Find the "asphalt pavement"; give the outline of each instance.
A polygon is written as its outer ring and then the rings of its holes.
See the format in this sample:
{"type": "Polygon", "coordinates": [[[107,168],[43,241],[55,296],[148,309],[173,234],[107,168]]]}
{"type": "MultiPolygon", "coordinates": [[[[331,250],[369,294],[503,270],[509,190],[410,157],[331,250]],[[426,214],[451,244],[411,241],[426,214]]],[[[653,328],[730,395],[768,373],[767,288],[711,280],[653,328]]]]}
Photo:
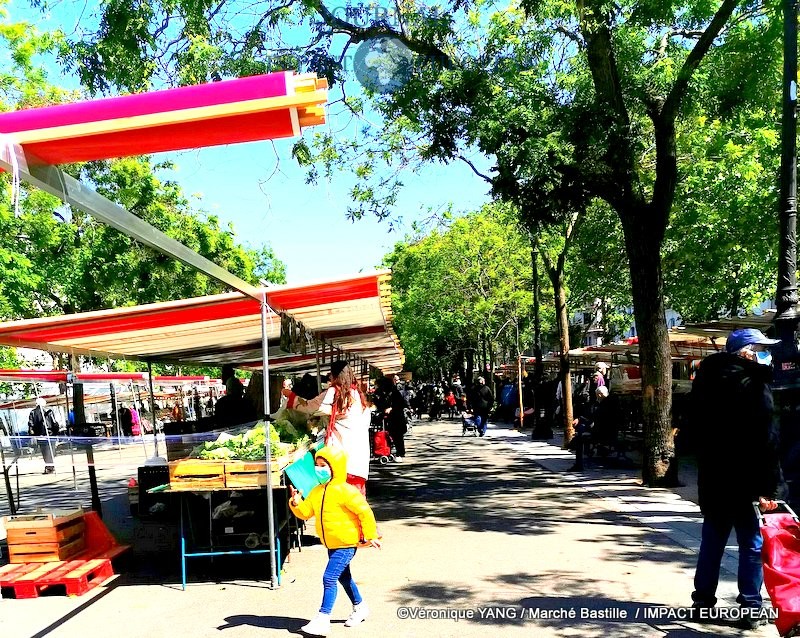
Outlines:
{"type": "MultiPolygon", "coordinates": [[[[777,636],[774,625],[744,633],[727,624],[698,625],[681,618],[689,604],[702,518],[696,505],[691,464],[686,463],[680,474],[686,486],[675,490],[642,488],[637,470],[622,463],[609,467],[590,462],[582,473],[570,472],[574,457],[561,449],[559,441],[537,442],[503,424],[491,423],[485,438],[462,437],[459,421],[423,421],[414,424],[405,464],[373,465],[368,494],[385,541],[382,549],[360,549],[352,565],[353,575],[372,612],[367,621],[356,628],[343,627],[351,606],[341,591],[334,611],[331,636],[384,636],[388,637],[555,636],[610,637],[777,636]]],[[[298,628],[319,609],[326,554],[308,525],[305,548],[291,551],[280,588],[272,590],[263,579],[267,564],[218,561],[214,569],[191,571],[187,591],[181,591],[174,527],[157,522],[143,522],[129,516],[126,477],[134,473],[122,450],[98,455],[101,498],[109,527],[135,549],[125,573],[83,597],[46,596],[29,600],[1,600],[0,631],[5,638],[60,638],[99,635],[158,638],[179,636],[236,638],[301,635],[298,628]]],[[[88,502],[85,478],[60,459],[57,477],[40,477],[33,469],[21,477],[22,504],[27,511],[53,504],[88,502]]],[[[725,554],[718,606],[735,609],[736,544],[725,554]]]]}

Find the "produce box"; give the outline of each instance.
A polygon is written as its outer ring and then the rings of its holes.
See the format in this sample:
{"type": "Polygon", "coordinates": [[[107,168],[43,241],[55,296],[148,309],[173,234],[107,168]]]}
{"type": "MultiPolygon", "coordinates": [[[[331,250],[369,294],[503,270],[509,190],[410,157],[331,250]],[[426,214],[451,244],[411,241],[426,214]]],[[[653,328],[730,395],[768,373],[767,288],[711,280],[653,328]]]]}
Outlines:
{"type": "MultiPolygon", "coordinates": [[[[240,461],[233,460],[225,462],[225,486],[229,488],[252,487],[263,487],[267,485],[266,461],[240,461]]],[[[280,486],[282,471],[289,463],[291,456],[283,456],[272,460],[272,486],[280,486]]]]}
{"type": "Polygon", "coordinates": [[[184,459],[176,461],[169,462],[169,481],[171,490],[189,490],[200,488],[225,488],[225,465],[223,461],[193,459],[184,459]]]}
{"type": "Polygon", "coordinates": [[[85,526],[82,509],[69,512],[55,513],[42,513],[4,517],[10,561],[12,563],[43,562],[67,560],[82,551],[85,547],[84,532],[85,526]]]}

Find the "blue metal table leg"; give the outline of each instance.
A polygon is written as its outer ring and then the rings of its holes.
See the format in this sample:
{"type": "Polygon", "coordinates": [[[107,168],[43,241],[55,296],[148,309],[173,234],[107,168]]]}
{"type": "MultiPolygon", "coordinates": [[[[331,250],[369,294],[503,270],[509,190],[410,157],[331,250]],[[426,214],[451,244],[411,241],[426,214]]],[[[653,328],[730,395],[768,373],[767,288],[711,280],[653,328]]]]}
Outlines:
{"type": "Polygon", "coordinates": [[[185,499],[181,498],[180,515],[180,532],[181,554],[181,567],[182,589],[184,592],[186,588],[186,546],[184,524],[184,514],[183,510],[184,500],[185,499]]]}
{"type": "Polygon", "coordinates": [[[276,558],[277,566],[277,582],[278,586],[281,586],[281,581],[282,563],[281,556],[282,558],[280,539],[279,537],[276,537],[276,550],[277,554],[276,558]]]}

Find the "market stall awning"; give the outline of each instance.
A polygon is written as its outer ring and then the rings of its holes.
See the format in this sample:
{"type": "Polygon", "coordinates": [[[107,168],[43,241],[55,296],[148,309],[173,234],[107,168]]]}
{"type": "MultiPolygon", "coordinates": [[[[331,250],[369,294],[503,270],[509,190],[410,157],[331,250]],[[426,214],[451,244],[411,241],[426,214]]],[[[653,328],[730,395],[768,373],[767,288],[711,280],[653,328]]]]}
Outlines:
{"type": "Polygon", "coordinates": [[[0,133],[13,143],[21,145],[27,155],[51,165],[113,158],[260,140],[299,136],[302,128],[324,123],[328,81],[313,74],[297,74],[286,71],[262,75],[138,94],[14,111],[0,114],[0,133]]]}
{"type": "MultiPolygon", "coordinates": [[[[0,344],[5,345],[121,359],[159,361],[186,364],[222,365],[226,363],[260,369],[262,356],[260,306],[257,301],[238,292],[219,295],[85,313],[11,322],[0,325],[0,344]]],[[[267,289],[267,303],[277,313],[283,313],[301,323],[309,334],[317,337],[351,357],[356,356],[387,373],[400,371],[404,355],[391,325],[389,271],[381,271],[344,279],[302,286],[282,286],[267,289]]],[[[307,345],[305,354],[280,350],[281,318],[275,313],[268,320],[270,369],[287,372],[312,371],[316,364],[313,344],[307,345]]]]}
{"type": "MultiPolygon", "coordinates": [[[[571,349],[569,353],[571,361],[579,365],[584,364],[588,365],[599,361],[626,364],[638,364],[639,348],[638,339],[634,338],[624,343],[615,343],[571,349]]],[[[672,328],[669,332],[670,352],[673,360],[688,360],[701,359],[719,350],[721,346],[712,336],[685,332],[682,328],[672,328]]]]}
{"type": "Polygon", "coordinates": [[[768,309],[760,314],[750,314],[739,317],[723,318],[709,322],[689,323],[672,330],[687,336],[703,337],[711,340],[721,348],[725,343],[730,332],[734,330],[745,328],[754,328],[766,333],[770,333],[773,326],[776,313],[776,309],[768,309]]]}

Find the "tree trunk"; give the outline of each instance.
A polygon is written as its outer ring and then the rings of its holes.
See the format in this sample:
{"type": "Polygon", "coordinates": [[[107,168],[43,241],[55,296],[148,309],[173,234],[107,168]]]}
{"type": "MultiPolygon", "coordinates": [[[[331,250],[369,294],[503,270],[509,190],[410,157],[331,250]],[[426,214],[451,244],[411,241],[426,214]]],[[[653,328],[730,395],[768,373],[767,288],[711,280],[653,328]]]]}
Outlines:
{"type": "Polygon", "coordinates": [[[569,337],[569,324],[567,311],[566,298],[562,271],[552,273],[553,284],[555,292],[554,297],[559,337],[559,360],[560,364],[559,375],[562,386],[562,412],[564,427],[564,442],[565,446],[571,441],[574,435],[571,375],[570,376],[569,353],[570,346],[569,337]]]}
{"type": "Polygon", "coordinates": [[[663,297],[663,283],[661,266],[659,233],[647,227],[648,211],[630,211],[622,216],[627,252],[630,264],[632,293],[639,345],[641,373],[644,442],[644,454],[642,474],[644,484],[648,486],[673,485],[677,482],[676,468],[672,467],[674,458],[674,440],[671,421],[671,400],[672,368],[663,297]]]}
{"type": "Polygon", "coordinates": [[[534,244],[531,249],[532,280],[533,296],[533,316],[534,338],[533,350],[536,360],[534,376],[534,387],[540,383],[544,376],[544,367],[542,359],[541,334],[540,299],[539,298],[539,281],[537,252],[534,244]]]}

